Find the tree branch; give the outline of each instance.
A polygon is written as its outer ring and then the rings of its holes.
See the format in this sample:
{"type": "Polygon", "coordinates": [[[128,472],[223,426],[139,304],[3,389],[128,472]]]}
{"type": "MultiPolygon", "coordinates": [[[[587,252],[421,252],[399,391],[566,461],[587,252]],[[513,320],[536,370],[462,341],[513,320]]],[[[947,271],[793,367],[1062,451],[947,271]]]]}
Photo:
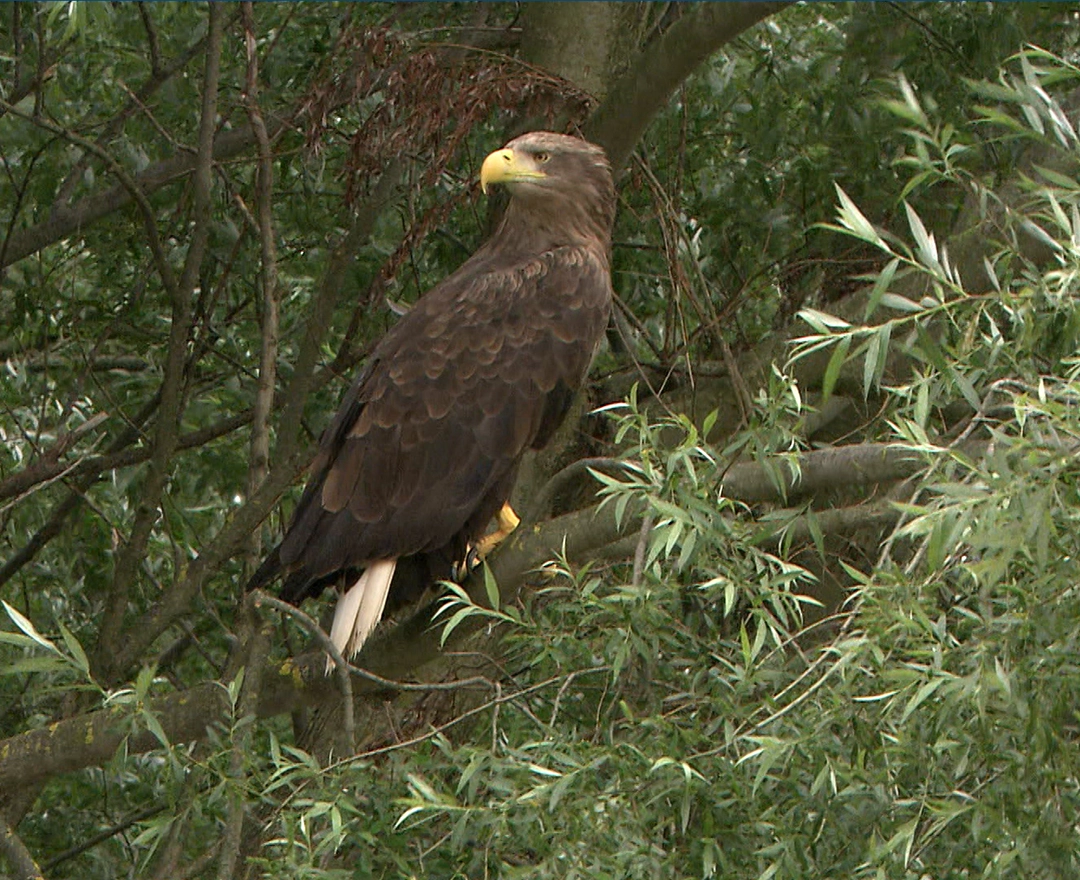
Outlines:
{"type": "MultiPolygon", "coordinates": [[[[103,148],[108,144],[122,131],[127,120],[140,108],[145,109],[146,100],[190,63],[205,46],[206,35],[201,36],[185,49],[166,67],[161,67],[157,36],[145,5],[140,2],[139,11],[148,35],[149,50],[151,57],[151,74],[135,93],[131,94],[126,105],[107,122],[95,142],[98,147],[103,148]]],[[[87,152],[76,162],[59,188],[54,203],[54,210],[67,204],[71,194],[83,176],[88,164],[88,157],[93,154],[87,152]]]]}
{"type": "Polygon", "coordinates": [[[759,463],[741,463],[732,467],[723,478],[722,491],[725,496],[749,503],[786,500],[793,495],[813,495],[821,492],[906,479],[924,468],[926,462],[909,448],[884,444],[858,444],[816,450],[801,454],[789,463],[778,457],[765,466],[759,463]]]}
{"type": "Polygon", "coordinates": [[[218,876],[222,880],[231,880],[235,875],[241,852],[242,835],[246,806],[248,752],[251,747],[253,728],[249,721],[256,716],[258,701],[269,648],[268,632],[255,617],[253,603],[245,599],[241,612],[249,637],[243,640],[247,642],[247,655],[243,669],[244,677],[234,716],[229,769],[229,783],[227,815],[220,853],[218,876]]]}
{"type": "MultiPolygon", "coordinates": [[[[246,494],[251,495],[265,479],[269,469],[270,437],[269,421],[275,392],[279,334],[279,295],[277,275],[277,261],[272,212],[273,163],[268,132],[258,104],[258,59],[253,9],[251,2],[244,2],[241,6],[247,56],[247,67],[244,103],[257,141],[258,153],[255,196],[256,214],[255,221],[260,243],[260,270],[259,283],[262,307],[260,311],[260,359],[252,422],[251,450],[246,494]]],[[[260,547],[258,530],[252,532],[250,569],[254,568],[260,547]]]]}
{"type": "Polygon", "coordinates": [[[112,662],[127,607],[127,597],[158,513],[159,504],[169,473],[171,459],[177,444],[183,407],[182,387],[187,350],[192,323],[192,297],[199,278],[211,226],[211,193],[214,133],[217,122],[218,89],[225,15],[221,6],[210,4],[198,147],[192,183],[193,199],[193,228],[181,278],[177,284],[169,284],[164,270],[162,277],[171,295],[172,311],[168,348],[160,395],[160,405],[147,478],[128,539],[118,554],[97,644],[94,666],[102,681],[111,683],[118,670],[112,662]]]}
{"type": "Polygon", "coordinates": [[[14,877],[18,880],[44,880],[42,873],[29,851],[15,832],[9,825],[5,816],[0,812],[0,852],[5,855],[10,865],[15,871],[14,877]]]}
{"type": "Polygon", "coordinates": [[[299,427],[309,392],[315,365],[348,270],[352,264],[359,249],[370,236],[377,220],[391,199],[401,174],[401,164],[394,162],[384,170],[367,201],[354,215],[348,232],[334,249],[310,311],[295,363],[293,375],[284,395],[277,448],[277,457],[290,458],[295,452],[299,439],[299,427]]]}
{"type": "Polygon", "coordinates": [[[615,169],[625,165],[634,147],[660,108],[666,104],[677,87],[706,59],[726,43],[756,23],[775,14],[790,4],[785,2],[741,2],[737,3],[696,3],[660,37],[645,48],[632,68],[619,78],[584,127],[586,137],[604,147],[615,169]]]}
{"type": "MultiPolygon", "coordinates": [[[[86,197],[70,207],[64,206],[52,213],[47,220],[13,234],[0,256],[0,268],[4,268],[44,248],[76,233],[81,229],[126,206],[132,199],[131,189],[121,184],[96,195],[86,197]]],[[[139,192],[149,195],[170,183],[191,174],[197,164],[197,157],[184,153],[156,163],[130,178],[139,192]]],[[[247,151],[255,142],[255,135],[250,126],[222,133],[215,138],[213,156],[215,162],[222,163],[247,151]]],[[[275,117],[269,128],[272,139],[291,123],[291,117],[275,117]]],[[[0,102],[0,109],[11,106],[0,102]]],[[[82,146],[93,143],[85,141],[82,146]]]]}

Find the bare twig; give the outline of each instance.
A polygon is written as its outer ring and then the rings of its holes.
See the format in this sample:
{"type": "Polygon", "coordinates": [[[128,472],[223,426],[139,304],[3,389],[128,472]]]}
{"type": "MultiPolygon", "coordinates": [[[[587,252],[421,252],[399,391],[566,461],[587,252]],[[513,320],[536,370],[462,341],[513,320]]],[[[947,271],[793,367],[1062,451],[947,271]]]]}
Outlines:
{"type": "Polygon", "coordinates": [[[43,871],[48,871],[64,862],[76,857],[108,839],[125,831],[132,826],[144,820],[152,817],[172,808],[172,804],[157,804],[144,808],[126,817],[121,821],[95,834],[78,844],[67,849],[50,859],[43,866],[43,871]]]}
{"type": "Polygon", "coordinates": [[[161,57],[159,40],[156,28],[150,15],[147,3],[139,1],[138,5],[140,17],[143,23],[146,32],[152,73],[157,75],[161,68],[161,57]]]}
{"type": "MultiPolygon", "coordinates": [[[[146,105],[146,101],[169,80],[184,69],[202,49],[206,39],[205,35],[199,37],[163,69],[160,65],[156,34],[144,3],[139,3],[139,10],[148,33],[149,49],[151,56],[151,76],[134,92],[120,84],[129,97],[128,104],[107,121],[94,142],[102,148],[111,143],[124,128],[126,122],[137,110],[141,110],[169,143],[175,143],[174,138],[157,124],[146,105]]],[[[86,151],[75,163],[58,189],[49,216],[54,216],[68,206],[73,192],[83,179],[92,153],[86,151]]]]}
{"type": "Polygon", "coordinates": [[[361,246],[370,236],[377,220],[389,202],[400,178],[401,163],[392,163],[384,172],[373,188],[370,198],[354,215],[349,230],[334,249],[312,305],[294,366],[293,376],[285,391],[276,453],[278,457],[290,457],[297,448],[302,412],[311,386],[313,371],[347,272],[361,246]]]}
{"type": "MultiPolygon", "coordinates": [[[[157,231],[155,211],[136,178],[132,177],[109,153],[96,144],[41,117],[24,113],[0,98],[0,108],[38,126],[91,153],[102,160],[119,181],[122,189],[138,206],[155,264],[163,284],[171,296],[175,295],[176,282],[157,231]]],[[[18,259],[11,253],[16,236],[12,235],[8,240],[9,247],[4,253],[4,266],[18,259]]]]}
{"type": "Polygon", "coordinates": [[[319,645],[333,660],[335,676],[340,687],[342,703],[344,736],[350,755],[355,751],[355,728],[352,685],[349,672],[350,666],[330,637],[318,624],[315,620],[298,608],[268,595],[262,591],[256,590],[250,594],[256,606],[267,605],[285,613],[298,621],[309,634],[315,638],[319,645]]]}
{"type": "Polygon", "coordinates": [[[369,759],[403,749],[412,747],[436,737],[460,723],[497,706],[518,700],[550,687],[568,678],[601,673],[610,673],[611,668],[608,664],[587,669],[576,670],[565,676],[556,676],[522,689],[506,694],[499,693],[493,698],[467,711],[445,723],[411,739],[401,741],[344,758],[332,765],[330,769],[369,759]]]}
{"type": "MultiPolygon", "coordinates": [[[[197,161],[195,156],[183,152],[151,165],[141,172],[116,187],[84,198],[74,205],[56,210],[45,221],[12,233],[0,255],[0,268],[10,265],[80,230],[137,199],[134,193],[149,194],[176,180],[192,173],[197,161]]],[[[248,150],[254,142],[254,134],[248,126],[219,134],[215,141],[214,160],[222,163],[248,150]]],[[[72,143],[98,154],[96,145],[88,141],[67,137],[72,143]]],[[[290,123],[288,118],[276,118],[272,126],[273,133],[283,129],[290,123]]],[[[30,118],[34,123],[60,134],[64,131],[42,120],[30,118]]],[[[0,101],[0,110],[12,107],[8,103],[0,101]]]]}
{"type": "Polygon", "coordinates": [[[381,688],[396,691],[431,692],[449,691],[482,686],[490,688],[495,684],[487,677],[479,676],[445,682],[418,683],[393,680],[347,662],[329,636],[312,617],[293,605],[273,597],[260,590],[255,590],[251,594],[256,597],[256,605],[266,605],[282,612],[297,620],[309,634],[315,638],[319,645],[334,661],[336,669],[345,669],[351,674],[381,688]]]}

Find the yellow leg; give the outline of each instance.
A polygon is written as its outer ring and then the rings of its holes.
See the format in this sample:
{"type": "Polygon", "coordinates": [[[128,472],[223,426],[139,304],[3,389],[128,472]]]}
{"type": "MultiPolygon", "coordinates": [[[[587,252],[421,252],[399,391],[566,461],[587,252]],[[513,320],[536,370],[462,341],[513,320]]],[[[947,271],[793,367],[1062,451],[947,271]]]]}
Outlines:
{"type": "Polygon", "coordinates": [[[461,582],[474,570],[478,567],[483,558],[516,529],[521,522],[509,503],[505,503],[496,516],[498,528],[493,532],[484,537],[474,545],[469,545],[466,549],[465,558],[459,563],[454,566],[453,576],[456,581],[461,582]]]}
{"type": "Polygon", "coordinates": [[[520,520],[508,502],[503,505],[496,517],[498,526],[497,530],[487,535],[478,542],[474,549],[477,556],[481,559],[487,555],[519,526],[520,520]]]}

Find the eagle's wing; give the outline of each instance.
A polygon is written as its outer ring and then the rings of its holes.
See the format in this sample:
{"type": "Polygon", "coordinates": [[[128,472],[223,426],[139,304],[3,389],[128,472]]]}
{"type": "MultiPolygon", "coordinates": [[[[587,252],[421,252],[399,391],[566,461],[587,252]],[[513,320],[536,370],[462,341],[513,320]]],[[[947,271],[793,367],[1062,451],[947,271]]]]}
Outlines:
{"type": "Polygon", "coordinates": [[[611,292],[605,256],[584,248],[559,248],[514,266],[501,267],[480,253],[420,300],[379,344],[326,432],[309,481],[283,542],[251,580],[254,587],[283,572],[287,575],[281,596],[292,603],[318,592],[342,571],[356,572],[371,562],[450,548],[455,555],[482,532],[509,494],[518,463],[526,448],[542,445],[562,420],[574,391],[583,379],[607,321],[611,292]]]}

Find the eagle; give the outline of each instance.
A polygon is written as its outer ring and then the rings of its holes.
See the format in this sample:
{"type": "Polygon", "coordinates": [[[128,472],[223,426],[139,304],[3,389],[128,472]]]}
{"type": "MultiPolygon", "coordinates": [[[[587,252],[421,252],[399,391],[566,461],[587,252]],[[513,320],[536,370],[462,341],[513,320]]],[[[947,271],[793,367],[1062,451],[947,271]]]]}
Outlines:
{"type": "Polygon", "coordinates": [[[424,294],[376,345],[323,435],[304,490],[283,538],[251,577],[248,590],[283,579],[280,597],[295,605],[333,585],[343,586],[329,636],[346,659],[356,655],[385,612],[415,601],[436,581],[450,577],[472,553],[485,553],[519,524],[508,501],[523,454],[544,447],[562,422],[605,334],[612,300],[610,253],[616,194],[604,150],[580,138],[542,131],[521,135],[486,157],[479,172],[482,192],[497,183],[507,189],[510,199],[493,235],[458,269],[424,294]],[[494,518],[499,528],[485,536],[494,518]]]}

